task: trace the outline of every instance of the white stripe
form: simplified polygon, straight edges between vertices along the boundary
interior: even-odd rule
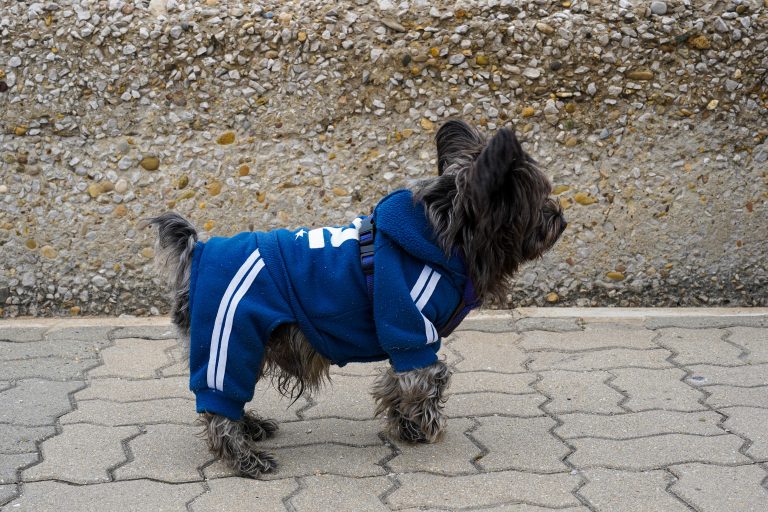
[[[416,304],[417,308],[421,311],[429,300],[430,299],[441,276],[438,272],[434,272],[431,276],[425,288],[423,293]]]
[[[425,265],[416,283],[412,289],[410,293],[411,299],[415,302],[423,289],[426,282],[432,270],[429,266]]]
[[[233,320],[237,307],[240,301],[246,293],[259,273],[265,266],[263,259],[259,259],[258,261],[248,273],[242,284],[238,289],[227,312],[226,320],[222,334],[221,343],[221,347],[216,372],[216,389],[223,391],[223,381],[226,367],[228,343],[230,338]]]
[[[257,248],[241,266],[230,282],[220,302],[211,338],[209,360],[207,372],[207,384],[209,389],[215,389],[215,374],[216,362],[219,346],[222,325],[231,298],[245,275],[259,257],[260,253]]]
[[[438,338],[436,331],[432,323],[422,314],[423,320],[424,320],[427,343],[428,344],[436,342]]]

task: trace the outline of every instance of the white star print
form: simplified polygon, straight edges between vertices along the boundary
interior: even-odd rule
[[[303,229],[302,229],[295,234],[295,239],[297,239],[300,237],[304,238],[303,237],[305,233],[306,235],[306,231]]]

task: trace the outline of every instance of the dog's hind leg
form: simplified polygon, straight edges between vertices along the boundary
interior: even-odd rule
[[[387,430],[395,437],[408,442],[432,443],[441,439],[446,424],[442,411],[445,400],[444,394],[450,382],[450,371],[444,362],[439,361],[429,366],[405,372],[396,372],[390,368],[385,369],[375,382],[372,393],[377,403],[375,415],[386,415]]]
[[[233,420],[217,414],[205,413],[198,417],[205,429],[203,433],[207,441],[210,451],[229,465],[241,475],[256,478],[262,474],[271,471],[278,465],[272,455],[257,449],[255,442],[271,436],[277,428],[277,424],[270,420],[264,420],[251,413],[246,413],[241,420]]]

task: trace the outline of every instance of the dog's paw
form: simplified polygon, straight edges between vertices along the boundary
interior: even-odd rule
[[[410,443],[427,443],[428,441],[427,437],[421,429],[419,424],[415,422],[402,417],[399,418],[397,433],[399,438],[403,441]]]
[[[241,420],[243,425],[243,432],[246,437],[253,441],[260,441],[272,437],[278,429],[278,425],[274,420],[262,418],[250,411],[245,413]]]
[[[277,462],[273,455],[265,452],[248,451],[241,453],[240,457],[233,462],[233,467],[243,476],[253,478],[257,478],[261,475],[273,471],[277,466]]]

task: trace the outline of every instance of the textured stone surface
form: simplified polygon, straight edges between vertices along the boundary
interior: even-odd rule
[[[607,372],[599,371],[583,372],[554,370],[539,373],[541,378],[536,387],[543,393],[553,399],[544,406],[549,412],[560,413],[579,411],[590,412],[602,414],[623,412],[625,410],[618,405],[625,397],[604,383],[613,375]]]
[[[476,468],[471,464],[479,457],[481,450],[464,434],[475,425],[471,420],[457,418],[450,421],[444,439],[439,443],[410,445],[397,440],[391,441],[399,448],[398,453],[388,464],[392,471],[399,473],[418,471],[425,471],[441,474],[456,474],[474,472]]]
[[[131,380],[116,378],[95,379],[90,382],[88,387],[76,393],[75,398],[79,401],[98,399],[103,399],[116,402],[128,402],[167,398],[193,398],[193,394],[189,389],[189,379],[182,377],[171,377],[162,379]]]
[[[31,426],[52,425],[57,417],[73,409],[67,394],[82,387],[83,382],[60,382],[37,379],[19,381],[16,386],[0,393],[0,401],[3,405],[0,409],[0,422]]]
[[[311,512],[319,510],[332,510],[336,512],[355,512],[363,510],[373,512],[385,512],[390,509],[377,498],[393,485],[385,477],[363,478],[352,478],[328,475],[321,475],[302,479],[303,487],[290,501],[297,512]]]
[[[675,480],[672,475],[663,471],[653,471],[633,472],[603,469],[592,469],[584,472],[584,476],[588,479],[588,483],[578,491],[598,511],[643,512],[653,510],[669,512],[683,512],[690,509],[666,491],[667,486]]]
[[[451,380],[450,389],[460,389],[464,392],[480,392],[485,391],[516,394],[535,393],[534,389],[530,386],[535,380],[535,376],[528,374],[508,374],[478,371],[466,372],[453,373]]]
[[[39,455],[36,453],[10,454],[3,454],[0,457],[0,484],[6,484],[13,483],[18,481],[17,474],[17,470],[23,467],[25,467],[39,460]]]
[[[685,372],[676,368],[672,369],[654,370],[635,368],[626,368],[611,371],[616,375],[616,379],[612,381],[613,386],[630,396],[622,405],[634,411],[639,411],[651,409],[659,409],[689,411],[702,410],[706,408],[699,402],[704,399],[704,395],[700,390],[693,388],[681,380],[685,377]]]
[[[511,333],[485,333],[468,331],[456,333],[454,338],[449,347],[451,351],[455,352],[463,358],[455,367],[460,371],[481,370],[512,373],[523,372],[527,356],[514,345],[520,337]]]
[[[737,347],[723,340],[729,332],[718,329],[659,329],[659,336],[656,340],[657,343],[675,352],[674,361],[683,364],[721,364],[725,365],[734,364],[743,364],[739,357],[742,351]]]
[[[61,424],[90,423],[109,426],[115,426],[135,424],[172,423],[193,424],[197,418],[194,401],[189,399],[175,398],[151,400],[137,402],[121,403],[102,400],[88,400],[79,402],[78,409],[61,417]]]
[[[701,512],[712,512],[730,510],[748,512],[758,512],[764,510],[768,507],[768,490],[760,484],[765,480],[766,475],[765,471],[757,465],[751,465],[732,467],[726,467],[701,464],[686,464],[672,467],[671,471],[678,477],[678,481],[671,487],[672,491]],[[711,485],[716,481],[718,485]]]
[[[763,329],[743,327],[734,327],[729,329],[730,335],[727,339],[731,342],[736,344],[744,349],[747,353],[742,360],[751,364],[768,362],[768,337]]]
[[[768,409],[752,407],[730,407],[721,410],[729,417],[723,424],[724,428],[741,436],[750,440],[751,444],[745,453],[757,460],[768,461],[768,430],[765,428],[768,423]]]
[[[250,512],[254,510],[283,510],[282,499],[295,492],[298,486],[294,480],[281,480],[268,482],[264,481],[255,481],[251,479],[234,477],[209,480],[208,483],[210,491],[200,495],[191,503],[189,509],[194,512],[205,512],[213,510],[226,510],[232,512]]]
[[[147,340],[135,338],[117,340],[112,347],[105,349],[101,354],[104,364],[88,373],[90,377],[107,377],[154,378],[157,370],[170,362],[165,351],[177,343],[173,340]]]
[[[471,434],[490,452],[477,461],[484,469],[493,471],[513,469],[522,471],[526,470],[544,472],[563,472],[569,469],[561,460],[571,451],[562,443],[549,433],[556,423],[550,418],[489,418],[482,418],[480,426]]]
[[[619,347],[640,349],[657,348],[652,342],[655,333],[649,330],[629,327],[620,328],[600,326],[591,326],[582,331],[570,332],[553,332],[541,330],[532,332],[523,333],[519,347],[526,350],[533,351],[549,350],[554,351],[574,351],[603,348],[619,348]]]
[[[706,386],[714,384],[719,384],[750,387],[768,385],[768,364],[757,364],[740,367],[725,367],[709,365],[694,365],[689,367],[692,373],[688,381],[695,385],[702,385]]]
[[[530,417],[544,415],[539,406],[547,399],[539,394],[510,395],[501,393],[477,393],[455,394],[450,396],[445,407],[445,414],[449,417],[498,415],[499,414],[522,417]]]
[[[302,413],[303,417],[308,418],[333,417],[355,419],[368,419],[372,418],[375,405],[369,391],[374,381],[374,377],[358,377],[337,375],[333,379],[333,384],[325,388],[315,399],[315,404]]]
[[[662,411],[656,410],[642,412],[621,414],[609,416],[581,413],[565,414],[557,416],[564,423],[555,429],[555,433],[566,439],[572,438],[589,437],[620,439],[628,439],[668,433],[680,433],[700,435],[718,435],[724,433],[718,425],[723,417],[712,411],[687,412]]]
[[[605,349],[596,351],[571,353],[561,352],[539,352],[530,354],[531,360],[528,366],[531,370],[537,371],[551,369],[580,370],[593,370],[628,367],[659,368],[671,367],[671,364],[665,360],[670,354],[667,350],[651,350]]]
[[[731,406],[756,406],[768,408],[768,386],[746,387],[725,386],[716,385],[704,387],[705,391],[710,394],[706,399],[706,403],[716,408]]]

